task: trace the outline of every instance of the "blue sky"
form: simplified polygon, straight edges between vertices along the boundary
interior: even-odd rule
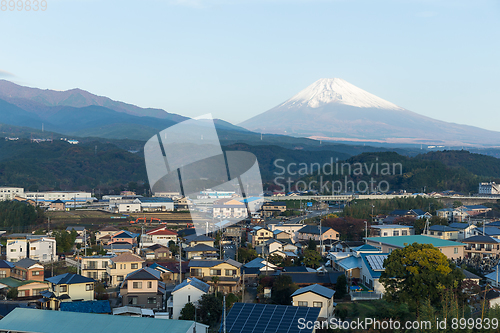
[[[442,120],[499,130],[500,110],[500,5],[498,1],[422,0],[405,1],[253,0],[167,0],[139,1],[47,0],[47,11],[0,11],[0,77],[27,86],[63,90],[78,87],[100,95],[145,107],[156,107],[188,116],[196,116],[210,112],[216,117],[237,123],[278,105],[320,78],[340,77],[363,89],[409,110]]]

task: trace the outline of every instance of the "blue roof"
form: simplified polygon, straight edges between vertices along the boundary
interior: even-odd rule
[[[66,273],[52,277],[44,279],[49,282],[57,285],[60,284],[71,284],[88,283],[95,282],[95,280],[78,274]]]
[[[454,232],[458,231],[457,229],[449,227],[450,226],[438,225],[433,225],[429,227],[429,230],[433,231],[448,232]]]
[[[316,234],[315,235],[319,234],[319,226],[309,225],[307,225],[297,231],[300,233],[312,234]],[[321,227],[321,234],[323,234],[333,228],[327,227]]]
[[[256,258],[245,264],[244,263],[244,267],[249,268],[261,268],[265,266],[266,265],[261,262],[265,260],[262,258],[256,257],[258,258]]]
[[[366,244],[350,249],[353,251],[357,251],[355,252],[362,251],[379,251],[381,250],[373,246],[368,244]]]
[[[66,311],[56,311],[36,309],[16,308],[0,321],[0,330],[13,331],[48,333],[80,333],[83,331],[88,333],[185,333],[189,331],[193,324],[193,321],[174,320],[168,320],[150,318],[134,317],[87,313],[81,313]]]
[[[190,285],[206,293],[208,293],[209,289],[210,289],[210,285],[200,280],[193,277],[192,277],[185,280],[181,283],[177,285],[176,285],[172,292],[174,292],[187,286]]]
[[[138,200],[142,203],[162,203],[166,202],[167,203],[173,202],[174,201],[170,198],[162,197],[142,197],[142,198],[135,199]]]
[[[355,269],[353,268],[361,267],[361,263],[359,258],[352,256],[350,256],[337,262],[335,263],[346,270]]]
[[[460,223],[454,222],[456,223],[450,223],[449,226],[451,228],[458,229],[463,230],[461,229],[465,229],[470,225],[467,223]]]
[[[381,259],[385,259],[390,254],[386,253],[374,254],[367,253],[363,253],[362,252],[361,257],[365,265],[368,269],[372,278],[380,278],[382,271],[373,269],[368,261],[367,257],[376,256],[380,257]]]
[[[104,300],[100,301],[92,301],[70,302],[60,302],[60,311],[80,312],[85,313],[112,313],[111,309],[110,304],[108,300]]]
[[[0,260],[0,268],[8,268],[10,269],[15,267],[16,266],[12,263],[6,260]]]
[[[334,296],[335,292],[335,291],[326,287],[322,286],[318,284],[314,284],[297,290],[290,296],[295,296],[303,294],[309,292],[311,292],[324,297],[330,299]]]
[[[476,209],[485,209],[489,208],[483,205],[469,205],[467,206],[463,206],[467,209],[473,210]]]
[[[498,227],[492,226],[485,226],[484,229],[484,235],[492,235],[492,236],[496,235],[500,235],[500,230]],[[476,229],[481,233],[483,232],[483,228],[480,227]]]

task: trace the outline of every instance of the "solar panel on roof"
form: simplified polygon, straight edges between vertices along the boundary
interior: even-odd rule
[[[383,263],[384,261],[387,257],[387,255],[369,255],[371,256],[366,256],[366,258],[372,270],[377,271],[382,271],[384,270]]]
[[[310,321],[314,322],[318,317],[320,312],[320,308],[299,307],[291,306],[263,304],[235,303],[226,318],[226,328],[227,332],[236,333],[312,333],[312,329],[299,329],[299,324],[298,320],[302,318],[306,321]],[[223,327],[219,330],[222,331]]]

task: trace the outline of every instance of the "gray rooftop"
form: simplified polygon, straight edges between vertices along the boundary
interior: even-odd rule
[[[314,284],[297,290],[290,296],[295,296],[303,294],[309,292],[311,292],[324,297],[330,299],[334,296],[335,292],[334,290],[325,287],[318,284]]]

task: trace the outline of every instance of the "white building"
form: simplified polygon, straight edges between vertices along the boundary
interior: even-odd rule
[[[174,202],[171,198],[161,197],[143,197],[141,198],[137,198],[132,202],[136,204],[140,204],[142,210],[151,211],[174,211]]]
[[[13,200],[16,196],[19,197],[24,197],[24,188],[12,187],[0,187],[0,201],[11,200]]]
[[[147,231],[145,234],[141,235],[142,246],[145,247],[157,244],[163,245],[168,247],[170,242],[173,241],[175,244],[177,241],[177,232],[171,230],[164,226]]]
[[[269,224],[268,226],[271,231],[280,230],[285,232],[293,236],[292,239],[294,243],[298,241],[299,239],[299,235],[298,231],[304,227],[304,225],[299,223],[295,224]]]
[[[56,239],[49,237],[45,237],[37,239],[29,239],[29,258],[36,260],[43,263],[52,261],[57,260],[56,249]]]
[[[15,262],[25,258],[30,258],[42,262],[49,262],[56,259],[56,242],[54,238],[45,236],[28,234],[13,234],[8,237],[6,252],[6,258],[8,261]]]
[[[167,307],[171,314],[171,319],[179,319],[181,311],[187,303],[192,303],[196,306],[198,301],[200,300],[203,295],[208,293],[211,287],[206,283],[193,277],[185,279],[182,283],[177,285],[173,290],[170,298],[167,303]]]
[[[141,210],[141,204],[139,203],[127,202],[128,203],[118,202],[114,202],[109,204],[109,210],[110,210],[116,213],[129,213],[140,212]]]
[[[479,194],[488,195],[499,195],[500,193],[500,184],[496,184],[495,182],[491,182],[487,183],[480,183],[479,186]]]
[[[217,191],[209,189],[202,191],[197,195],[197,199],[218,199],[231,198],[237,194],[233,191]]]
[[[25,199],[30,199],[34,201],[39,205],[48,206],[52,202],[56,200],[61,200],[68,206],[85,204],[93,201],[92,194],[88,192],[76,191],[50,191],[46,192],[25,192]]]

